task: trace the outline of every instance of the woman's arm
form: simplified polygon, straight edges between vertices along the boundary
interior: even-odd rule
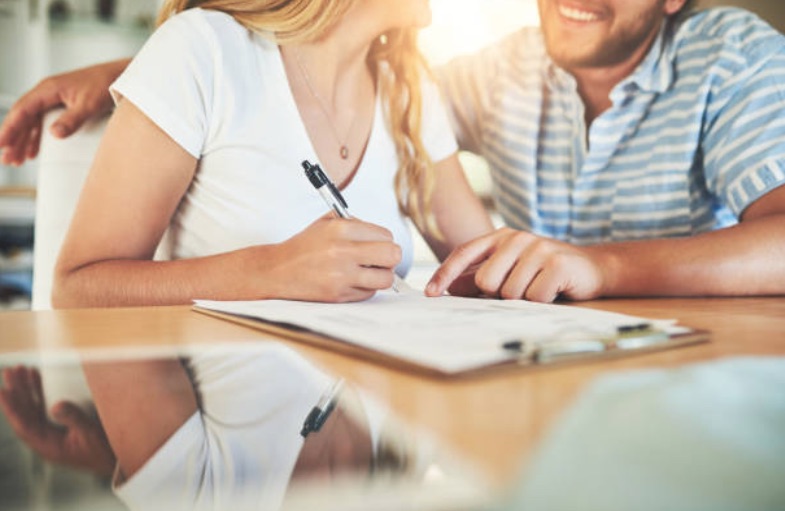
[[[271,297],[323,301],[361,300],[392,284],[393,269],[400,259],[400,251],[387,229],[357,220],[321,219],[284,243],[254,246],[218,255],[177,261],[155,262],[151,259],[172,215],[194,176],[197,160],[170,138],[129,101],[122,101],[111,120],[84,187],[56,267],[53,303],[58,307],[183,304],[197,297],[219,299],[258,299]]]
[[[198,409],[193,385],[179,359],[161,359],[117,362],[92,362],[83,364],[84,373],[94,399],[97,411],[107,437],[116,457],[122,476],[128,478],[137,472],[144,464]]]
[[[442,261],[458,246],[471,240],[491,232],[493,227],[490,217],[479,199],[471,188],[456,153],[445,159],[435,163],[435,173],[437,178],[432,199],[432,211],[442,235],[441,239],[431,233],[421,233],[423,237],[438,259]]]

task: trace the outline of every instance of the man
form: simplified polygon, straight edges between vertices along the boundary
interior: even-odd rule
[[[429,294],[485,295],[546,301],[562,298],[581,300],[607,296],[676,295],[756,295],[785,293],[785,158],[785,52],[785,38],[748,12],[720,8],[690,15],[691,0],[538,0],[542,29],[525,29],[476,55],[458,59],[438,72],[462,147],[485,156],[491,166],[498,209],[509,227],[462,246],[438,269],[425,291]],[[66,136],[87,118],[112,107],[105,89],[126,63],[122,61],[46,80],[17,102],[0,131],[3,160],[17,163],[36,154],[40,133],[40,116],[50,107],[63,103],[69,108],[53,129]]]
[[[475,57],[460,59],[440,75],[462,147],[484,154],[491,165],[498,209],[507,224],[521,231],[504,229],[461,248],[439,268],[427,292],[436,296],[452,284],[452,292],[488,294],[548,301],[560,296],[579,300],[612,295],[739,295],[784,293],[785,189],[785,132],[780,121],[785,110],[785,39],[775,31],[742,11],[719,9],[688,15],[691,5],[683,0],[539,0],[541,31],[522,31]],[[458,275],[480,262],[474,278],[462,283]]]

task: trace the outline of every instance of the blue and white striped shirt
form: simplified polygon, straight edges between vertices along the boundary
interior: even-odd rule
[[[539,28],[525,28],[475,55],[460,57],[437,71],[461,147],[484,156],[490,165],[496,206],[508,226],[579,244],[689,235],[734,224],[745,208],[764,194],[785,183],[785,37],[752,14],[739,9],[718,8],[692,14],[677,24],[666,24],[646,58],[629,77],[612,89],[612,107],[592,122],[587,137],[583,106],[573,77],[555,66],[547,55]]]

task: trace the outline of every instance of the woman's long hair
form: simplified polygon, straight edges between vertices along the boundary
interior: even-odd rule
[[[368,55],[368,64],[374,75],[380,78],[380,93],[386,106],[385,111],[398,156],[399,166],[395,179],[395,190],[400,209],[422,230],[438,237],[440,232],[431,212],[431,198],[435,182],[433,165],[423,145],[421,128],[422,106],[421,81],[423,70],[427,69],[425,61],[418,50],[415,29],[398,29],[385,34],[373,44]],[[158,24],[162,23],[171,16],[189,8],[198,7],[226,12],[248,29],[271,37],[279,44],[285,44],[315,41],[326,34],[357,0],[167,0],[159,13]]]

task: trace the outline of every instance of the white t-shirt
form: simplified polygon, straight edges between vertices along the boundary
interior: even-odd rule
[[[112,92],[128,99],[184,149],[200,160],[194,179],[171,220],[171,258],[185,258],[210,255],[258,244],[278,243],[295,235],[328,211],[323,199],[307,180],[300,165],[303,160],[319,162],[291,93],[278,46],[259,34],[248,31],[225,13],[194,8],[173,17],[156,31],[125,72],[112,86]],[[389,228],[404,253],[397,272],[404,275],[411,265],[412,243],[408,226],[398,209],[392,182],[398,166],[394,145],[379,99],[364,159],[343,193],[352,216]],[[429,81],[424,85],[422,138],[432,160],[436,162],[456,152],[457,147],[435,85]]]

